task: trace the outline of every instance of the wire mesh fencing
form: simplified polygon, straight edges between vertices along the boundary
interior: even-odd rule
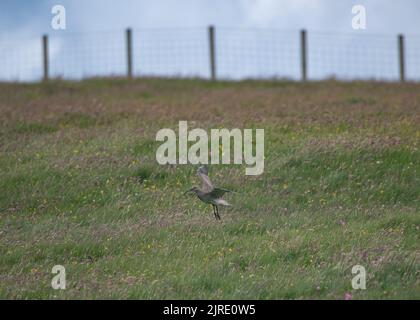
[[[74,79],[78,79],[92,77],[115,76],[121,76],[125,74],[126,62],[126,45],[124,35],[120,32],[104,32],[102,33],[65,35],[61,36],[55,35],[49,38],[49,68],[50,72],[49,76],[53,78]]]
[[[5,81],[28,81],[42,79],[43,73],[42,48],[40,37],[26,37],[25,38],[7,39],[0,39],[0,80]]]
[[[180,77],[236,80],[247,79],[268,79],[319,80],[329,78],[344,80],[420,81],[420,37],[412,35],[400,36],[353,34],[341,34],[296,30],[219,28],[203,28],[155,29],[136,29],[132,30],[73,34],[57,33],[41,41],[41,37],[0,39],[0,81],[35,81],[54,78],[71,79],[112,76],[121,77]]]
[[[397,37],[381,36],[371,36],[369,35],[357,36],[349,34],[337,36],[333,34],[319,33],[310,33],[308,37],[309,56],[310,76],[314,79],[320,79],[326,76],[336,78],[347,80],[358,79],[374,79],[391,81],[395,81],[399,80],[399,57],[397,41]]]

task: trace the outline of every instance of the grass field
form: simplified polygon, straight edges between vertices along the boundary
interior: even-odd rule
[[[332,81],[302,84],[280,81],[209,82],[198,80],[176,80],[148,79],[128,81],[92,79],[79,82],[52,82],[48,84],[0,84],[0,298],[83,299],[99,298],[300,299],[342,299],[347,292],[355,299],[420,299],[419,129],[420,84],[398,84],[361,82],[343,83]],[[214,220],[211,207],[181,193],[198,182],[193,165],[160,166],[156,163],[155,152],[160,143],[155,142],[156,132],[163,127],[177,129],[179,120],[188,120],[191,128],[265,128],[265,172],[260,176],[245,176],[245,165],[215,165],[210,167],[210,176],[217,185],[239,191],[226,197],[234,206],[221,209],[222,221]],[[51,289],[52,267],[58,264],[66,268],[67,290]],[[353,265],[365,266],[367,274],[366,290],[354,290],[351,285]]]

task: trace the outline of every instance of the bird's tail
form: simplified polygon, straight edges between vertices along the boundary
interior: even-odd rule
[[[222,199],[217,199],[216,201],[217,205],[230,206],[230,205],[226,200]]]

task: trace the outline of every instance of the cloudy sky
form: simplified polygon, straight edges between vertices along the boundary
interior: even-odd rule
[[[40,77],[40,35],[46,33],[50,35],[51,73],[56,76],[78,77],[109,73],[116,74],[123,73],[125,67],[123,30],[128,27],[134,28],[135,74],[189,75],[208,76],[208,48],[205,27],[211,24],[216,26],[218,75],[235,78],[264,76],[297,77],[299,72],[298,53],[298,31],[302,28],[308,29],[309,45],[309,75],[314,77],[335,76],[393,78],[398,73],[396,62],[396,35],[400,33],[406,34],[409,67],[408,74],[420,78],[420,60],[416,58],[420,49],[420,1],[416,0],[293,0],[113,0],[0,0],[0,57],[4,64],[0,69],[0,79],[19,80]],[[58,3],[66,8],[66,30],[55,31],[51,27],[51,8]],[[367,28],[363,30],[353,30],[351,8],[357,4],[365,5],[367,13]],[[360,64],[362,54],[369,59],[364,66]],[[362,51],[364,46],[370,46],[367,52]],[[326,56],[332,56],[327,61],[321,60]]]

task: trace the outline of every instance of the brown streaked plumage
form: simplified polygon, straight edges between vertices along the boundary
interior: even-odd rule
[[[221,198],[225,193],[232,192],[226,189],[220,188],[215,188],[212,183],[208,175],[208,166],[201,166],[197,171],[198,175],[202,181],[202,188],[200,189],[195,186],[185,192],[184,195],[190,192],[195,194],[199,199],[205,203],[211,204],[213,207],[213,212],[216,219],[220,220],[219,210],[218,206],[220,205],[227,206],[231,205],[225,200]]]

